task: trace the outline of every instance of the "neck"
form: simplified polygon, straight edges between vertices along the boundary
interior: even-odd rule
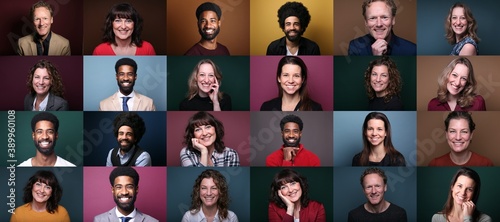
[[[217,43],[216,39],[218,38],[213,38],[215,39],[209,40],[201,39],[199,42],[200,45],[205,48],[211,50],[215,50],[217,47]]]
[[[132,213],[135,208],[135,206],[132,206],[130,211],[126,211],[126,210],[121,208],[117,206],[118,211],[122,214],[122,215],[127,216]]]
[[[48,93],[44,93],[46,94],[36,94],[36,97],[37,101],[43,101],[48,95]]]
[[[207,217],[214,217],[216,215],[217,211],[218,210],[217,205],[209,206],[211,207],[203,205],[202,204],[202,208],[203,214]]]
[[[48,36],[51,31],[50,31],[48,32],[47,33],[47,34],[42,36],[37,33],[36,35],[38,36],[41,41],[44,41]]]
[[[450,152],[450,158],[452,161],[453,162],[458,165],[462,165],[468,162],[472,154],[472,152],[468,150],[458,153],[456,152]]]
[[[454,95],[448,94],[447,99],[449,102],[457,102],[459,96],[458,95]]]
[[[288,40],[289,39],[285,37],[286,41],[286,46],[289,47],[298,47],[299,45],[300,39],[299,37],[296,41],[292,41]]]
[[[379,204],[375,205],[369,204],[371,203],[366,203],[365,205],[365,209],[371,213],[381,213],[385,211],[389,206],[390,205],[388,201],[382,200]]]
[[[38,212],[43,212],[47,210],[46,207],[47,202],[40,203],[35,201],[34,199],[31,203],[31,207],[33,211]]]
[[[124,48],[131,47],[132,45],[132,43],[131,38],[123,39],[125,40],[121,39],[115,37],[116,46],[120,48]]]
[[[376,93],[376,97],[383,97],[387,95],[387,93],[385,90],[381,92],[376,92],[375,95]]]
[[[54,166],[57,159],[57,157],[54,152],[52,154],[46,155],[43,154],[37,151],[37,152],[34,158],[32,158],[32,166]]]
[[[377,156],[384,156],[386,153],[385,147],[383,143],[380,144],[376,146],[371,146],[371,149],[370,154]]]
[[[282,102],[286,103],[299,102],[300,100],[300,96],[298,92],[296,93],[291,95],[286,93],[283,93],[282,100]]]
[[[457,43],[463,39],[463,37],[464,39],[466,35],[455,35],[456,37],[456,41]]]
[[[208,94],[199,90],[198,91],[198,95],[203,98],[208,97]]]

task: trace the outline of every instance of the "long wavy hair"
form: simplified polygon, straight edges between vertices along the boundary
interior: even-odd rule
[[[376,60],[371,61],[368,67],[365,72],[364,79],[365,87],[367,95],[370,100],[374,99],[376,97],[376,93],[373,89],[371,85],[371,77],[372,71],[375,66],[386,66],[388,71],[389,77],[388,75],[389,81],[386,90],[387,94],[384,97],[384,102],[386,103],[390,101],[393,96],[399,96],[401,91],[402,86],[402,82],[400,74],[394,61],[387,56],[383,56],[383,57],[375,59]]]
[[[219,87],[223,84],[222,83],[222,73],[219,68],[212,60],[208,59],[201,59],[194,68],[188,80],[188,92],[186,96],[190,101],[192,99],[198,94],[199,90],[197,78],[200,68],[202,64],[210,64],[212,67],[214,71],[214,75],[217,80]],[[219,88],[218,96],[219,102],[223,97],[223,93]]]
[[[385,129],[386,133],[386,136],[384,140],[384,145],[386,153],[389,155],[391,164],[397,165],[395,163],[405,162],[403,155],[398,151],[397,151],[392,143],[391,125],[386,115],[380,112],[370,112],[365,118],[362,129],[363,146],[363,150],[361,152],[359,165],[364,166],[369,166],[369,156],[372,149],[371,145],[366,135],[367,130],[368,126],[368,121],[374,119],[383,120]]]
[[[35,71],[39,68],[42,69],[46,69],[49,75],[51,83],[51,88],[50,86],[49,92],[54,95],[64,98],[64,88],[61,77],[58,70],[57,70],[56,66],[49,61],[44,59],[42,59],[37,62],[30,70],[27,77],[26,85],[28,90],[31,95],[35,95],[36,93],[33,87],[33,79]]]
[[[219,212],[218,214],[220,220],[226,219],[228,216],[228,208],[230,200],[228,189],[229,191],[228,185],[225,178],[219,171],[212,169],[207,169],[200,174],[197,178],[193,186],[191,197],[191,203],[190,210],[192,214],[198,213],[203,203],[200,198],[200,189],[202,180],[206,178],[212,178],[214,182],[218,189],[219,194],[217,202],[217,208]]]
[[[471,199],[472,201],[476,206],[472,214],[472,219],[473,222],[477,222],[481,214],[477,206],[477,202],[479,198],[481,183],[479,175],[477,172],[471,169],[466,167],[461,167],[455,174],[452,179],[450,184],[450,188],[446,202],[441,212],[445,215],[446,215],[446,219],[452,212],[452,211],[454,204],[452,189],[456,182],[459,176],[465,176],[473,180],[475,184],[474,189],[474,191]]]
[[[52,188],[52,192],[51,195],[47,201],[46,206],[46,210],[51,214],[57,213],[58,208],[58,204],[61,200],[63,191],[61,186],[60,186],[56,177],[52,171],[44,170],[39,170],[32,176],[29,179],[23,190],[24,193],[23,198],[23,203],[31,203],[34,199],[32,193],[33,185],[37,182],[44,183]]]
[[[104,28],[103,27],[104,32],[102,38],[103,42],[107,42],[116,45],[115,35],[113,31],[113,21],[117,18],[131,19],[134,23],[134,29],[132,33],[131,40],[131,44],[133,44],[137,47],[141,47],[143,42],[141,38],[141,35],[143,27],[143,20],[139,13],[133,6],[128,3],[120,3],[112,6],[106,17]]]
[[[451,6],[445,23],[445,30],[446,34],[445,35],[446,39],[449,43],[453,45],[453,44],[457,43],[456,36],[456,35],[452,28],[452,12],[454,8],[459,7],[463,8],[464,10],[464,14],[467,21],[467,27],[466,32],[465,32],[463,37],[468,36],[472,38],[476,43],[479,43],[480,39],[477,35],[477,23],[469,7],[463,3],[459,2],[457,2]]]
[[[441,74],[438,78],[438,84],[437,99],[442,103],[448,102],[449,93],[447,87],[449,75],[452,73],[457,64],[463,64],[469,69],[469,73],[468,78],[463,90],[459,93],[459,97],[457,103],[461,108],[467,107],[473,105],[474,98],[476,94],[476,87],[477,83],[474,76],[474,72],[473,67],[470,61],[465,57],[459,57],[452,60],[448,65],[441,73]]]
[[[304,208],[308,206],[310,199],[309,199],[307,178],[301,175],[297,172],[291,169],[283,169],[275,175],[271,184],[271,190],[270,197],[269,201],[274,203],[281,208],[286,209],[286,205],[279,196],[276,192],[279,192],[282,185],[293,182],[299,182],[302,192],[300,199],[300,203],[302,208]]]
[[[279,60],[277,71],[276,82],[278,89],[279,97],[282,98],[283,96],[283,90],[279,81],[278,80],[282,73],[282,69],[284,65],[289,64],[297,65],[301,68],[301,72],[302,84],[299,90],[299,94],[301,105],[299,108],[300,111],[312,111],[312,101],[309,95],[307,88],[307,77],[308,72],[307,67],[303,60],[296,56],[285,56]]]
[[[191,139],[194,138],[194,132],[195,128],[204,125],[210,125],[215,127],[216,137],[214,144],[215,149],[217,153],[222,153],[225,147],[223,140],[224,134],[224,127],[222,122],[217,119],[210,113],[204,111],[200,111],[193,115],[189,120],[185,130],[183,144],[186,145],[189,150],[198,154],[201,155],[201,152],[193,147]]]

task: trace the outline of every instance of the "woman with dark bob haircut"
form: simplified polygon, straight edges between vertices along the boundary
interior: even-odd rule
[[[193,115],[189,120],[185,130],[184,139],[184,145],[187,145],[180,151],[181,166],[194,166],[198,167],[211,166],[221,167],[234,166],[239,166],[240,164],[238,153],[235,150],[225,146],[223,141],[224,133],[224,127],[222,123],[211,114],[204,111],[200,111]]]
[[[64,95],[64,89],[61,77],[56,67],[48,60],[42,59],[37,62],[30,70],[27,79],[26,85],[29,92],[24,99],[24,111],[65,111],[69,110],[67,101],[63,99]]]
[[[191,197],[192,199],[190,209],[184,215],[181,222],[202,221],[239,222],[236,214],[228,209],[230,200],[228,190],[229,188],[225,178],[219,171],[211,169],[207,169],[200,174],[194,183]]]
[[[322,105],[312,100],[309,96],[307,88],[307,78],[308,70],[303,60],[295,56],[286,56],[279,60],[276,78],[276,82],[279,96],[262,104],[260,110],[263,111],[322,111]]]
[[[368,110],[403,110],[403,105],[400,96],[402,82],[400,74],[394,61],[387,56],[384,56],[371,61],[365,72],[364,79],[366,92],[369,100]]]
[[[398,151],[397,151],[392,143],[391,136],[391,125],[386,115],[379,112],[370,112],[365,118],[362,129],[363,145],[363,150],[352,158],[352,166],[405,166],[405,157]]]
[[[291,222],[299,220],[304,221],[325,222],[326,220],[325,210],[323,204],[317,201],[311,200],[309,199],[308,190],[308,184],[307,179],[292,169],[283,169],[274,176],[271,186],[270,201],[268,211],[269,221],[274,222]]]
[[[143,26],[143,19],[133,6],[127,3],[118,3],[111,8],[106,18],[103,37],[102,36],[103,43],[99,44],[93,51],[93,55],[156,55],[154,48],[150,43],[141,39],[141,35]]]
[[[475,171],[467,167],[463,167],[459,169],[451,180],[450,189],[445,205],[441,211],[433,215],[432,222],[462,221],[467,222],[490,222],[493,220],[487,215],[480,212],[476,206],[479,197],[481,185],[479,174]]]
[[[23,222],[27,221],[50,222],[69,222],[70,218],[68,212],[63,206],[58,204],[62,197],[62,187],[60,186],[56,177],[51,171],[44,170],[40,170],[30,177],[26,185],[23,190],[24,192],[23,199],[24,205],[17,207],[11,217],[10,222]]]

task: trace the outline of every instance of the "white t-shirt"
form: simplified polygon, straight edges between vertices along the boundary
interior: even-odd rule
[[[68,161],[58,156],[57,157],[54,167],[75,167],[77,166]],[[32,163],[31,162],[32,158],[29,158],[29,159],[25,161],[18,165],[18,167],[32,167]]]

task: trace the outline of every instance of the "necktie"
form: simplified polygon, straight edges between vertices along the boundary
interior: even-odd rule
[[[120,217],[121,222],[127,222],[133,218],[130,217]],[[131,98],[129,97],[123,97],[126,98]]]
[[[122,103],[123,111],[129,111],[129,109],[127,103],[127,101],[132,97],[122,97],[123,101]]]

